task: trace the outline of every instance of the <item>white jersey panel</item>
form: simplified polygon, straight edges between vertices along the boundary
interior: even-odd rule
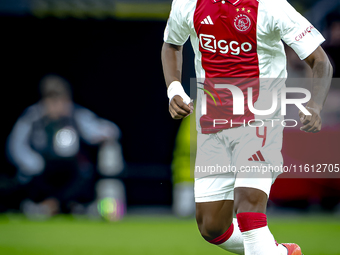
[[[262,110],[266,110],[270,108],[272,104],[272,94],[274,89],[276,89],[279,95],[281,90],[285,85],[285,78],[287,77],[286,64],[286,57],[283,42],[282,44],[280,33],[275,30],[275,20],[274,16],[270,15],[270,11],[266,3],[267,1],[260,0],[258,8],[257,33],[257,50],[259,66],[260,89],[258,99],[254,105],[255,109]],[[276,111],[269,115],[265,116],[255,115],[255,119],[283,119],[280,115],[280,107]],[[278,100],[278,105],[280,106],[281,104],[280,100]]]
[[[170,44],[179,45],[183,45],[187,40],[192,32],[193,26],[193,21],[192,21],[196,5],[196,0],[173,0],[171,10],[164,34],[164,41]]]
[[[269,109],[272,103],[272,94],[275,87],[278,93],[278,105],[281,105],[280,98],[281,90],[285,85],[285,78],[287,78],[286,64],[286,57],[283,44],[281,39],[296,52],[301,59],[305,59],[325,40],[321,34],[299,13],[285,0],[259,0],[257,27],[257,50],[259,62],[260,79],[260,91],[258,99],[254,107],[262,110]],[[268,116],[260,116],[254,115],[256,119],[271,118],[284,119],[280,114],[280,106],[277,111]]]
[[[171,44],[178,45],[183,45],[187,40],[190,35],[191,44],[195,54],[194,64],[197,78],[205,78],[205,72],[202,66],[201,56],[201,52],[199,50],[199,40],[197,34],[195,30],[193,18],[196,7],[197,0],[174,0],[172,4],[172,8],[170,14],[166,27],[164,34],[164,41]]]
[[[282,40],[295,51],[300,58],[302,60],[309,56],[315,49],[325,41],[324,37],[321,34],[310,22],[299,13],[285,0],[277,0],[275,1],[265,0],[268,10],[268,14],[273,16],[275,23],[275,31],[279,32]]]

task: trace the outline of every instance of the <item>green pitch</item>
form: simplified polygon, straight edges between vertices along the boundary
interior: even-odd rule
[[[19,215],[1,215],[0,220],[0,254],[13,255],[21,254],[28,255],[116,255],[136,255],[175,255],[189,254],[198,255],[223,255],[231,254],[205,242],[200,236],[193,219],[187,220],[181,220],[171,217],[148,217],[128,216],[123,221],[112,223],[99,221],[81,220],[74,219],[69,216],[59,216],[45,222],[32,222]],[[289,218],[270,217],[269,223],[272,231],[278,242],[296,242],[301,246],[305,255],[340,255],[340,217],[330,216],[297,216]]]

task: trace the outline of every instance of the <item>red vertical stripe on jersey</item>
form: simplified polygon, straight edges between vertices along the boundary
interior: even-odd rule
[[[198,0],[197,3],[194,16],[194,25],[199,41],[199,47],[202,57],[202,66],[205,71],[206,80],[204,88],[214,95],[216,99],[216,91],[221,99],[222,105],[215,105],[213,98],[207,95],[207,114],[201,117],[200,122],[203,133],[214,133],[220,130],[242,125],[240,124],[231,126],[231,119],[233,123],[246,121],[247,122],[255,118],[248,108],[247,102],[248,97],[247,88],[252,86],[253,92],[253,102],[257,101],[259,93],[259,66],[257,51],[257,21],[258,1],[254,0],[240,0],[235,6],[229,2],[223,1],[216,2],[204,0]],[[227,89],[214,88],[214,85],[219,83],[235,85],[242,90],[244,97],[244,115],[233,115],[233,97],[231,92]],[[228,123],[213,127],[213,119],[223,119],[228,120]],[[213,25],[201,22],[208,16],[212,19]],[[218,78],[228,78],[227,82]]]

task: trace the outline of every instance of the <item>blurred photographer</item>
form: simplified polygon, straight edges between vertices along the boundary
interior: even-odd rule
[[[89,110],[72,102],[71,87],[65,79],[57,75],[47,75],[40,81],[41,100],[26,109],[16,122],[8,139],[7,148],[9,158],[17,168],[17,179],[25,191],[25,199],[22,204],[22,209],[27,216],[37,215],[50,216],[61,212],[66,213],[70,212],[85,213],[85,206],[96,200],[106,197],[118,198],[123,203],[125,196],[124,187],[120,180],[112,179],[123,170],[124,164],[119,140],[120,136],[120,130],[114,123],[100,118]],[[100,145],[98,156],[98,172],[93,158],[88,149],[94,145]]]

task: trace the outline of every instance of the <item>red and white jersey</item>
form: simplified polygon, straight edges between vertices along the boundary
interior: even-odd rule
[[[190,38],[195,55],[195,61],[196,77],[205,81],[210,81],[216,78],[227,78],[238,79],[233,85],[237,86],[243,91],[245,102],[244,108],[246,112],[241,116],[233,116],[232,105],[232,94],[229,90],[219,91],[217,97],[224,107],[216,112],[216,103],[211,97],[207,96],[207,115],[202,116],[200,110],[196,111],[197,117],[197,128],[199,132],[206,133],[216,132],[221,129],[230,128],[230,122],[218,128],[212,127],[212,119],[231,119],[235,122],[247,121],[253,119],[264,119],[263,115],[258,117],[249,111],[247,103],[247,87],[252,86],[252,100],[256,109],[267,109],[266,106],[271,105],[271,93],[275,87],[280,94],[280,89],[285,86],[284,80],[287,76],[286,67],[286,57],[281,39],[296,52],[301,59],[305,59],[326,39],[300,14],[285,0],[173,0],[172,7],[164,35],[164,41],[171,44],[182,45]],[[201,107],[202,96],[207,92],[198,89],[197,109]],[[264,118],[273,118],[279,116],[280,106],[276,112]],[[273,78],[269,80],[257,79],[259,78]],[[212,86],[211,92],[216,92]],[[204,87],[198,83],[198,87]],[[249,82],[249,78],[254,80]]]

